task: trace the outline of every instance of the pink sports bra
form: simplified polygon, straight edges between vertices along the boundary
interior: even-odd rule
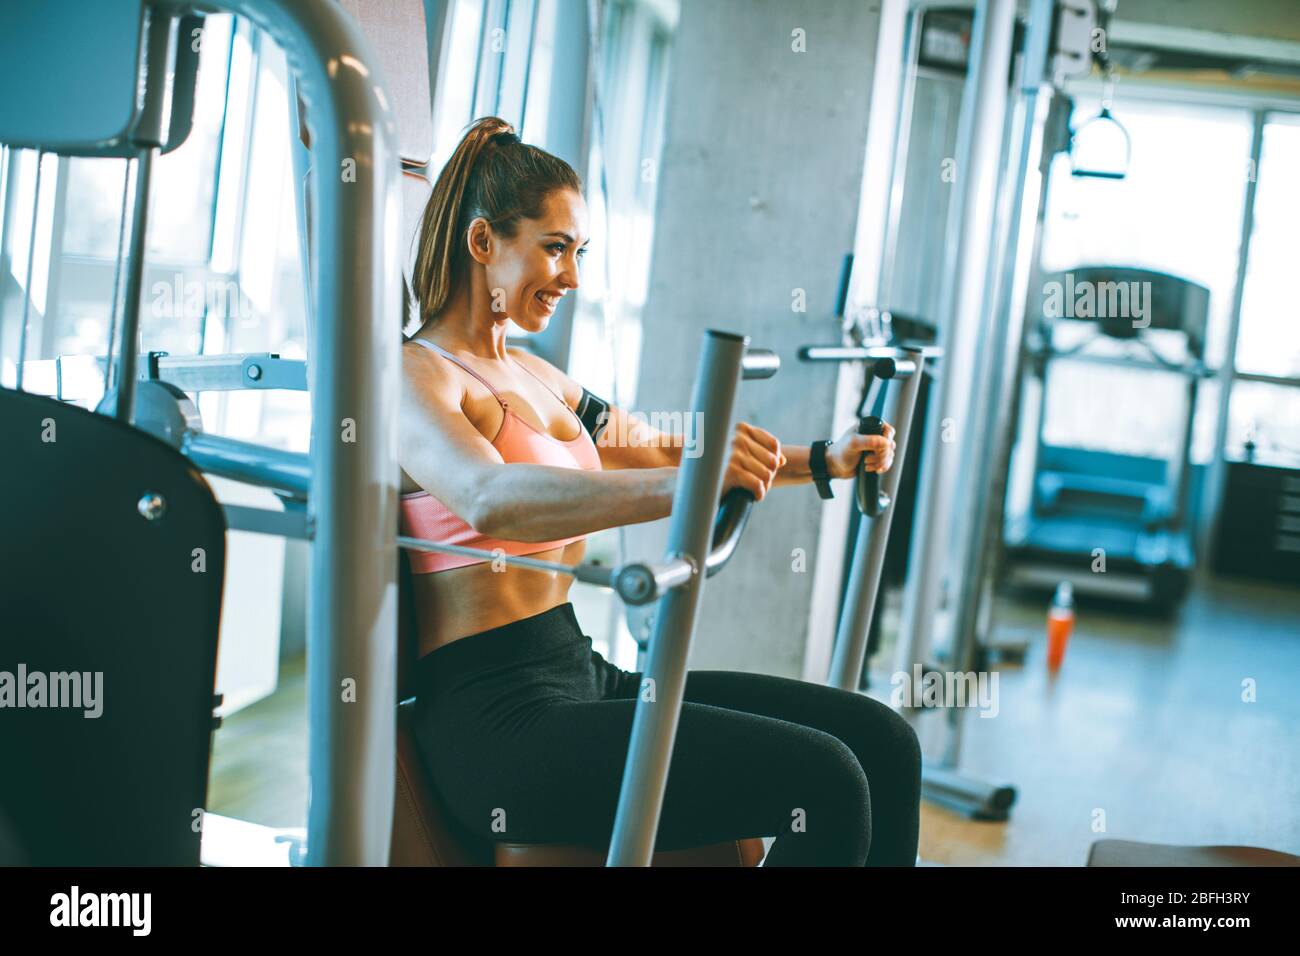
[[[506,463],[532,463],[600,471],[601,463],[596,446],[575,412],[573,416],[580,428],[576,439],[562,441],[539,431],[510,410],[507,403],[492,385],[462,361],[432,342],[416,338],[410,340],[439,353],[458,365],[489,389],[503,408],[503,421],[492,443]],[[481,534],[426,491],[401,495],[400,501],[400,526],[402,535],[491,551],[499,548],[507,555],[525,555],[560,547],[587,537],[582,535],[546,542],[524,542],[492,538]],[[489,559],[453,554],[407,550],[412,572],[417,574],[437,572],[484,562]],[[567,408],[563,398],[519,362]]]

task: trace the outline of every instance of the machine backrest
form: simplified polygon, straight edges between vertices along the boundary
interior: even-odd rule
[[[0,117],[0,141],[15,146],[76,153],[96,147],[111,147],[125,143],[138,118],[138,75],[144,34],[145,10],[144,0],[62,0],[58,16],[51,16],[43,3],[6,3],[0,6],[0,88],[9,92],[10,100]]]
[[[49,866],[199,865],[200,815],[206,801],[225,552],[225,517],[209,486],[183,455],[150,435],[109,418],[46,397],[0,388],[0,430],[6,445],[0,482],[0,676],[0,817],[17,837],[20,863]],[[154,494],[163,505],[153,518],[146,517],[139,503]],[[46,682],[45,706],[36,706],[32,694]],[[57,683],[62,701],[81,705],[50,707]],[[73,688],[97,698],[70,701]]]
[[[413,580],[407,553],[399,550],[397,672],[398,690],[396,792],[390,858],[391,866],[491,866],[494,859],[491,846],[466,835],[446,811],[432,786],[432,776],[417,746],[415,728],[417,706],[414,697],[413,679],[418,650],[418,626],[412,589]]]

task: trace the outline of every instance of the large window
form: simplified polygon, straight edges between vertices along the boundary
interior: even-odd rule
[[[1051,171],[1042,249],[1042,268],[1051,273],[1082,265],[1119,265],[1167,272],[1200,284],[1211,290],[1205,359],[1213,368],[1224,361],[1233,303],[1252,134],[1252,114],[1247,110],[1178,105],[1130,98],[1118,100],[1113,110],[1132,136],[1132,159],[1123,180],[1072,177],[1068,155],[1057,155]],[[1178,374],[1100,366],[1065,359],[1050,366],[1044,433],[1046,443],[1160,458],[1175,454],[1186,402],[1186,380]],[[1212,458],[1218,387],[1211,381],[1200,387],[1192,460],[1205,463]],[[1089,322],[1062,329],[1058,343],[1065,347],[1096,332]],[[1176,334],[1153,332],[1150,338],[1172,358],[1179,358]],[[1075,128],[1096,113],[1095,102],[1080,102],[1072,119]],[[1121,355],[1128,347],[1121,342],[1102,341],[1088,351]]]

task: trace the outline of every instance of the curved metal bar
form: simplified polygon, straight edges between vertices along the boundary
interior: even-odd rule
[[[313,177],[312,246],[317,256],[312,282],[315,327],[310,352],[312,411],[310,513],[316,531],[310,566],[308,605],[309,773],[308,864],[386,866],[389,854],[395,778],[396,545],[398,479],[396,430],[400,357],[399,158],[392,98],[377,66],[378,58],[356,23],[337,4],[278,0],[211,0],[202,5],[247,17],[283,47],[305,102],[318,175]]]
[[[753,494],[744,488],[733,488],[724,496],[715,519],[711,549],[705,563],[707,577],[711,577],[723,568],[733,555],[744,531],[755,501]]]

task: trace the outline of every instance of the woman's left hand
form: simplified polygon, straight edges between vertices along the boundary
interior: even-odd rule
[[[855,476],[858,463],[862,455],[866,454],[865,466],[867,471],[883,473],[892,466],[896,446],[894,441],[895,429],[887,423],[883,423],[884,435],[858,435],[856,425],[849,428],[827,448],[826,457],[827,472],[834,478],[851,478]]]

